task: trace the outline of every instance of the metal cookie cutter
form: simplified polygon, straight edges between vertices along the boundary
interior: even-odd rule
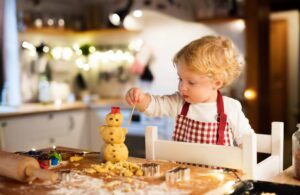
[[[160,174],[160,165],[156,163],[145,163],[143,164],[142,164],[141,168],[143,171],[144,172],[144,176],[148,177],[159,176]]]
[[[166,182],[173,183],[180,181],[189,181],[190,179],[190,168],[189,168],[185,166],[179,166],[167,171],[165,175],[165,178]]]
[[[70,182],[71,178],[71,174],[70,176],[71,170],[69,169],[63,169],[59,171],[60,175],[60,180],[64,182]]]

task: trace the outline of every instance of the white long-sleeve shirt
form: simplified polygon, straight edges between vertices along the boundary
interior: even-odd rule
[[[249,120],[245,116],[242,110],[240,102],[234,99],[229,97],[223,96],[224,106],[224,111],[227,116],[227,120],[229,127],[233,134],[234,139],[238,145],[242,144],[242,138],[243,134],[248,133],[252,133],[254,132],[249,123]],[[151,101],[144,114],[151,117],[154,116],[169,116],[175,119],[181,112],[184,102],[184,100],[180,94],[177,92],[171,95],[157,96],[151,96]],[[191,119],[203,122],[216,122],[217,110],[217,102],[210,102],[208,103],[198,103],[190,104],[188,114],[187,112],[187,117]]]

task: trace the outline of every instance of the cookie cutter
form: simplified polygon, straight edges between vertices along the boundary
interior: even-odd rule
[[[60,181],[69,182],[70,182],[71,178],[71,170],[69,169],[63,169],[59,171],[60,179]]]
[[[180,181],[189,181],[190,179],[190,168],[189,168],[186,166],[178,166],[180,167],[176,167],[167,171],[165,175],[165,181],[170,183],[174,183]]]
[[[142,164],[141,168],[144,173],[144,176],[148,177],[159,176],[160,174],[160,165],[156,163],[146,163]]]

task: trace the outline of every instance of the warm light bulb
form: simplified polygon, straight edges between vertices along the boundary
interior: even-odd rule
[[[22,46],[25,50],[26,49],[33,51],[36,51],[36,49],[34,45],[28,42],[24,41],[22,44]]]
[[[134,12],[132,13],[134,17],[138,18],[142,16],[143,14],[144,13],[140,10],[134,10],[136,11],[132,11]]]
[[[43,48],[43,52],[46,53],[48,53],[50,51],[49,47],[45,46]]]
[[[64,19],[60,18],[58,21],[58,23],[59,27],[63,27],[65,24],[65,23]]]
[[[244,91],[244,95],[245,99],[250,100],[251,100],[255,99],[257,95],[255,90],[251,89],[247,89]]]
[[[235,29],[239,31],[244,31],[246,26],[245,27],[245,23],[244,20],[238,20],[233,23]]]
[[[64,47],[62,50],[62,58],[65,60],[70,60],[73,55],[73,50],[72,49],[68,47]]]
[[[109,15],[109,19],[112,24],[116,26],[119,26],[121,24],[121,20],[119,15],[115,13]]]
[[[47,22],[47,23],[49,26],[53,26],[54,24],[54,20],[51,18],[49,18]]]
[[[90,46],[89,48],[89,52],[92,53],[96,51],[96,48],[94,46]]]
[[[37,28],[41,28],[43,26],[43,22],[42,19],[38,18],[36,20],[35,18],[34,24]]]
[[[75,51],[80,50],[80,47],[78,43],[74,43],[72,46],[72,47]]]

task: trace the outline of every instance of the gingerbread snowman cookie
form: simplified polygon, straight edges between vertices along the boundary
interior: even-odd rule
[[[116,162],[122,161],[126,161],[128,158],[128,151],[127,147],[124,143],[126,134],[127,134],[127,129],[121,127],[123,121],[123,117],[121,113],[120,112],[120,108],[118,107],[112,107],[110,113],[106,115],[105,121],[105,125],[99,127],[99,132],[101,136],[105,143],[102,148],[102,156],[105,161]]]

